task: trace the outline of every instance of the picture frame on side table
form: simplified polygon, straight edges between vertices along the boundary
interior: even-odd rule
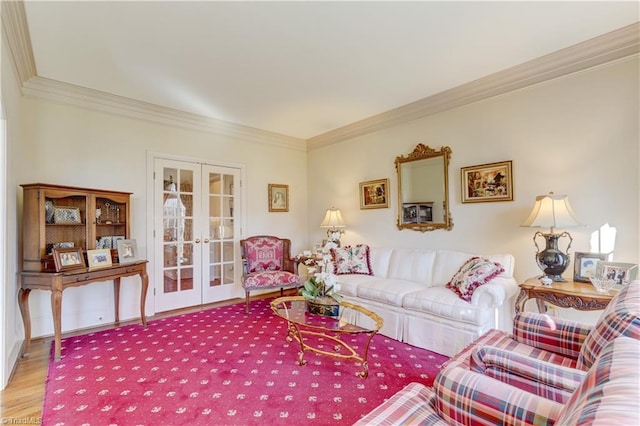
[[[111,249],[97,249],[95,250],[88,250],[87,255],[88,263],[90,268],[105,267],[112,266]]]
[[[498,162],[461,168],[461,199],[462,203],[492,202],[505,201],[513,201],[514,195],[512,168],[512,161],[508,161]]]
[[[629,263],[600,261],[599,261],[597,267],[596,276],[606,279],[614,279],[616,283],[615,289],[627,284],[636,279],[638,271],[638,264]]]
[[[598,262],[607,260],[609,254],[603,253],[575,252],[574,273],[573,281],[580,282],[590,282],[590,278],[596,277]]]
[[[389,208],[389,178],[370,181],[360,182],[359,186],[360,200],[360,209],[364,209]]]
[[[268,192],[269,208],[269,212],[289,212],[289,189],[288,185],[278,184],[268,184]]]
[[[135,239],[122,239],[117,241],[118,262],[121,264],[134,262],[138,260],[138,253],[137,244]]]
[[[58,248],[56,247],[52,249],[52,254],[54,261],[56,272],[60,272],[85,267],[85,262],[82,249],[74,247],[64,248]]]

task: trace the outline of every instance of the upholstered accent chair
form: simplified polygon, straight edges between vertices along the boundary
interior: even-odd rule
[[[284,289],[300,287],[300,277],[296,274],[297,262],[290,255],[291,240],[267,235],[261,235],[247,238],[240,241],[242,264],[242,285],[245,291],[246,307],[246,313],[249,313],[250,291],[257,290],[274,289],[279,288],[282,296]]]

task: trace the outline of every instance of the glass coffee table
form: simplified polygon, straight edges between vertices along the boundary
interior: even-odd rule
[[[344,301],[340,303],[339,316],[331,317],[307,313],[305,298],[301,296],[279,297],[271,302],[271,308],[276,315],[286,320],[288,326],[286,340],[291,343],[295,339],[300,345],[300,351],[298,355],[298,365],[305,365],[304,354],[307,350],[328,356],[345,359],[354,359],[361,362],[363,370],[357,374],[362,378],[368,377],[368,368],[367,355],[372,338],[379,331],[383,324],[383,319],[376,314],[360,306]],[[365,335],[363,348],[359,354],[352,345],[346,342],[341,338],[352,335]],[[325,350],[327,339],[332,346],[333,351]]]

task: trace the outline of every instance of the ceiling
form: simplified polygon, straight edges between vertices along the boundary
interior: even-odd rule
[[[37,76],[189,113],[298,138],[308,139],[442,92],[637,22],[639,10],[638,1],[500,2],[459,1],[385,2],[224,2],[202,1],[81,2],[25,1],[25,12]]]

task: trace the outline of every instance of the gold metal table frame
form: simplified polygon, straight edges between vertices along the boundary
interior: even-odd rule
[[[306,365],[304,358],[305,351],[310,351],[332,357],[344,359],[355,359],[362,364],[363,371],[356,373],[360,377],[365,379],[368,375],[368,363],[367,358],[370,344],[373,337],[383,325],[383,319],[376,314],[360,306],[344,301],[340,302],[340,317],[325,317],[306,312],[305,298],[301,296],[279,297],[270,303],[273,313],[287,321],[287,335],[285,339],[289,342],[296,341],[300,346],[297,361],[299,365]],[[368,335],[361,355],[350,345],[341,339],[341,335],[365,334]],[[324,350],[309,343],[309,337],[316,337],[328,340],[334,344],[333,352]],[[364,327],[353,324],[357,314],[362,314],[372,321],[373,327]],[[347,353],[340,353],[344,349]]]

